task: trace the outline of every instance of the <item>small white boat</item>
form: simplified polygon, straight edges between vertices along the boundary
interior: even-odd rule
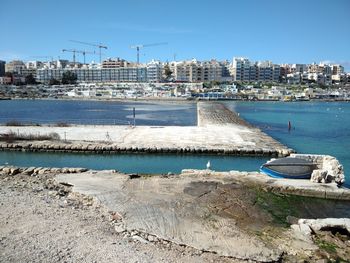
[[[317,168],[314,163],[304,159],[291,157],[287,157],[285,158],[281,158],[270,161],[264,164],[260,167],[260,171],[272,177],[277,178],[302,179],[310,179],[313,170]]]

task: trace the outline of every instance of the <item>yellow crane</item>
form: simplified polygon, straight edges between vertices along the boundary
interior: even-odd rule
[[[137,64],[139,64],[139,55],[140,49],[147,47],[157,46],[162,45],[166,45],[169,43],[165,42],[160,42],[160,43],[144,44],[134,45],[130,46],[130,48],[135,49],[136,49],[137,53]]]
[[[99,48],[99,53],[100,63],[102,63],[102,54],[101,49],[105,49],[109,48],[105,45],[104,45],[101,43],[98,44],[86,42],[74,40],[69,40],[72,42],[86,45],[93,46]]]

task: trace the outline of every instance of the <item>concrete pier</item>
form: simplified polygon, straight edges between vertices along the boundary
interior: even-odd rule
[[[293,151],[256,128],[252,127],[237,115],[220,103],[200,102],[198,106],[198,126],[187,127],[175,126],[113,126],[109,125],[101,126],[73,126],[65,127],[43,126],[20,126],[16,127],[0,126],[0,134],[12,132],[19,134],[44,134],[57,133],[62,140],[56,141],[28,141],[0,142],[0,150],[41,151],[70,152],[87,152],[106,153],[129,152],[154,153],[194,153],[240,155],[249,156],[287,156]]]

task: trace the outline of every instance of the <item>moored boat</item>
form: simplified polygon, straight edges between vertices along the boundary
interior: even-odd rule
[[[277,178],[302,179],[310,179],[313,170],[317,168],[314,163],[304,159],[291,157],[275,159],[264,164],[260,167],[260,171],[272,177]]]

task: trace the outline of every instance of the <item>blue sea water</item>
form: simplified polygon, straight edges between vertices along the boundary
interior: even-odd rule
[[[99,170],[110,169],[115,169],[127,173],[154,174],[180,173],[182,169],[206,169],[206,165],[209,159],[211,163],[211,169],[217,171],[228,171],[232,170],[245,171],[257,171],[260,165],[268,160],[263,157],[249,158],[228,156],[208,155],[203,155],[149,154],[112,154],[114,155],[104,154],[50,153],[0,151],[0,165],[6,162],[15,165],[25,167],[31,166],[52,167],[82,167]]]
[[[226,103],[228,107],[237,112],[247,121],[260,128],[269,135],[300,153],[328,154],[337,157],[344,166],[347,178],[350,182],[350,103],[344,102],[235,102],[231,101]],[[103,119],[103,124],[124,123],[132,122],[134,106],[136,110],[136,125],[196,125],[196,103],[163,103],[82,101],[28,100],[12,100],[10,101],[0,101],[0,120],[28,120],[39,123],[69,121],[73,120],[77,123],[100,123]],[[51,154],[0,152],[0,165],[6,162],[16,165],[49,166],[79,166],[97,169],[115,169],[127,172],[156,173],[178,172],[184,168],[204,168],[209,158],[215,170],[242,170],[251,171],[258,170],[260,165],[265,162],[267,158],[245,158],[217,156],[159,155],[107,155]],[[291,121],[292,129],[288,132],[288,121]]]
[[[283,102],[228,102],[227,106],[239,113],[241,117],[248,121],[279,141],[300,153],[328,154],[336,157],[343,164],[347,180],[350,182],[350,103],[346,102],[291,102],[287,103]],[[288,131],[288,122],[291,122],[292,129]]]
[[[0,100],[0,123],[5,123],[14,120],[27,123],[37,123],[42,124],[64,122],[79,124],[133,124],[133,108],[135,108],[136,125],[178,125],[187,126],[196,125],[197,121],[197,111],[195,103],[180,103],[164,102],[158,103],[132,102],[100,101],[50,100]]]

